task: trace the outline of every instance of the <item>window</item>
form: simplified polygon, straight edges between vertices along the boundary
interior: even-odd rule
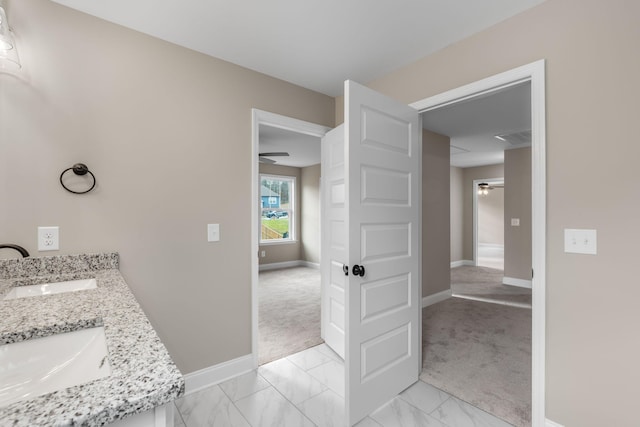
[[[261,216],[260,243],[295,241],[294,231],[295,205],[295,177],[268,175],[260,174]]]

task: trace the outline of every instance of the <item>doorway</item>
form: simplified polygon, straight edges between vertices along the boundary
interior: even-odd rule
[[[545,404],[544,400],[545,368],[545,254],[546,219],[545,188],[545,95],[544,60],[532,63],[411,104],[415,108],[421,112],[433,111],[446,106],[484,96],[530,81],[531,105],[531,174],[532,228],[531,257],[533,269],[532,288],[531,341],[532,349],[531,366],[532,394],[531,403],[532,407],[531,416],[533,426],[542,426],[545,422]]]
[[[473,220],[474,246],[474,262],[476,266],[493,268],[504,271],[504,177],[501,178],[486,178],[473,181],[474,189],[472,193],[474,198],[474,216]]]
[[[297,313],[308,321],[309,304],[313,305],[314,280],[319,281],[319,271],[314,268],[316,263],[300,260],[302,236],[305,230],[301,225],[302,217],[303,181],[314,182],[313,176],[306,180],[302,171],[313,156],[308,154],[309,158],[301,159],[305,154],[294,155],[291,140],[279,146],[272,145],[274,140],[288,140],[291,134],[302,136],[307,144],[312,144],[315,139],[319,149],[319,140],[331,128],[260,110],[254,109],[252,127],[253,134],[252,155],[252,260],[251,264],[252,278],[252,352],[254,368],[262,363],[286,356],[289,348],[293,352],[306,342],[315,343],[304,327],[300,328],[302,344],[295,342],[296,338],[288,339],[286,325],[282,325],[282,315],[291,317],[292,323],[299,324],[296,318]],[[263,319],[262,328],[269,331],[268,339],[276,342],[263,341],[263,349],[267,351],[261,357],[260,338],[260,323]],[[285,286],[282,281],[295,282],[305,287]],[[284,160],[289,157],[298,157],[294,163]],[[319,234],[316,251],[319,256]],[[318,307],[321,300],[318,294]],[[309,170],[311,176],[316,172]],[[261,146],[261,128],[263,141]]]

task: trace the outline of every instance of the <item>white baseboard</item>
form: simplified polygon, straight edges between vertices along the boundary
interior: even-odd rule
[[[459,261],[455,261],[451,262],[450,268],[454,268],[462,266],[474,266],[474,262],[471,260],[457,260]]]
[[[531,289],[532,287],[532,282],[531,280],[527,280],[515,278],[508,277],[504,276],[506,277],[503,277],[502,283],[506,285],[514,286]]]
[[[274,263],[264,264],[259,264],[259,271],[264,271],[280,269],[298,267],[302,266],[307,267],[318,269],[320,268],[320,264],[314,263],[308,261],[300,260],[296,260],[294,261],[290,261]]]
[[[211,386],[222,382],[239,375],[249,372],[254,369],[254,363],[253,356],[250,354],[235,359],[212,366],[184,375],[185,383],[185,395],[190,394]]]
[[[564,427],[564,426],[560,424],[555,422],[548,419],[546,419],[545,422],[545,427]]]
[[[479,243],[478,245],[479,247],[488,248],[500,249],[504,249],[504,245],[503,244],[487,243]]]
[[[445,300],[451,297],[453,292],[449,289],[422,298],[422,308],[432,305]]]

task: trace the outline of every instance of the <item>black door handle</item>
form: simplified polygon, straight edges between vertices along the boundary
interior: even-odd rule
[[[343,271],[346,277],[347,276],[348,276],[349,271],[349,267],[347,265],[343,265]]]
[[[363,277],[365,274],[365,270],[364,266],[354,265],[352,271],[355,276],[358,276]]]

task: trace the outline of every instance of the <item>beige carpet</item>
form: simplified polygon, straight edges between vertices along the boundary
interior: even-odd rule
[[[423,369],[420,378],[424,381],[507,421],[516,426],[530,426],[531,410],[531,315],[530,309],[457,298],[451,298],[423,309]]]
[[[504,274],[503,270],[486,267],[464,266],[451,269],[451,288],[454,296],[469,298],[476,298],[482,300],[499,303],[520,305],[524,306],[531,307],[531,289],[524,288],[502,284],[502,279]]]
[[[322,343],[320,336],[321,302],[321,293],[320,270],[304,267],[292,268],[260,272],[259,277],[259,327],[258,358],[261,365]]]

